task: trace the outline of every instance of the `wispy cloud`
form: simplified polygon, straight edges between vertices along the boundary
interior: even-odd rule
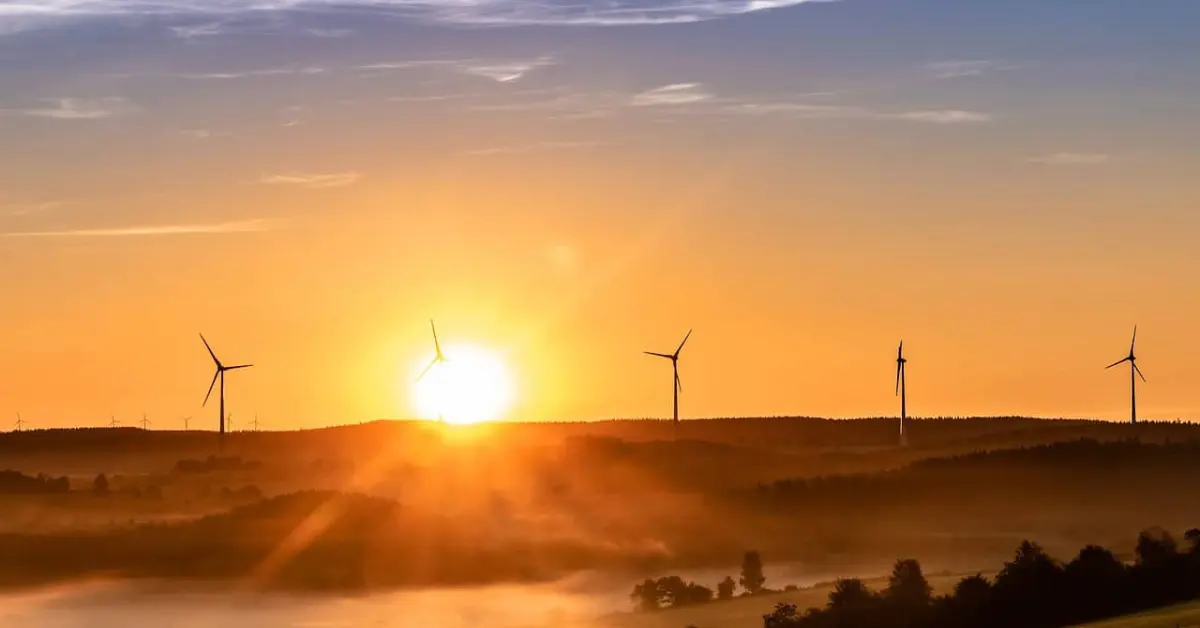
[[[927,64],[926,68],[935,79],[949,79],[975,77],[992,72],[1012,70],[1017,68],[1017,66],[998,61],[982,60],[969,60],[965,61],[944,61]]]
[[[552,57],[540,57],[535,59],[492,63],[466,62],[459,64],[460,70],[465,74],[487,78],[499,82],[512,82],[520,79],[533,70],[544,67],[551,66],[556,63]]]
[[[1063,152],[1028,158],[1028,162],[1052,166],[1097,166],[1106,164],[1111,161],[1111,156],[1103,153],[1085,153]]]
[[[126,99],[118,97],[109,97],[94,99],[66,98],[56,98],[42,99],[43,106],[23,109],[14,109],[0,110],[0,113],[4,113],[56,120],[95,120],[108,118],[132,112],[136,110],[135,106]]]
[[[358,182],[362,177],[361,173],[355,172],[344,172],[342,173],[318,174],[284,174],[268,175],[261,178],[260,182],[267,185],[293,186],[314,189],[323,189],[349,186]]]
[[[335,7],[347,9],[363,8],[400,18],[455,25],[504,26],[538,25],[595,27],[693,23],[829,0],[697,0],[686,2],[670,0],[643,0],[635,4],[593,0],[571,3],[545,2],[538,0],[482,0],[474,3],[454,0],[268,0],[31,0],[0,3],[0,35],[85,19],[138,16],[175,17],[208,21],[172,27],[172,32],[183,38],[204,37],[228,33],[227,20],[251,17],[268,19],[289,12]]]
[[[278,223],[262,219],[206,224],[145,225],[113,228],[83,229],[52,231],[24,232],[14,232],[4,233],[4,237],[45,238],[95,237],[123,237],[237,233],[267,231]]]
[[[305,75],[317,75],[327,73],[327,68],[311,66],[300,68],[278,68],[232,72],[223,72],[188,74],[179,75],[183,78],[195,80],[233,80],[259,77]]]
[[[223,137],[231,134],[226,131],[216,131],[208,129],[183,129],[175,132],[176,134],[185,137],[198,140],[205,140],[217,137]]]
[[[355,30],[344,28],[308,28],[305,32],[310,35],[321,38],[343,38],[354,34]]]
[[[63,205],[58,201],[14,205],[10,206],[0,206],[0,216],[12,217],[36,215],[52,210]]]
[[[692,104],[709,100],[713,96],[703,90],[702,85],[698,83],[676,83],[655,88],[634,95],[629,103],[635,106],[672,106]]]
[[[576,149],[609,146],[612,142],[598,141],[545,141],[532,144],[516,146],[497,147],[471,150],[466,152],[467,155],[476,156],[487,156],[507,154],[522,154],[549,150]]]
[[[891,119],[923,123],[952,125],[961,124],[974,124],[990,122],[994,120],[994,115],[973,111],[947,109],[945,110],[923,110],[894,113],[881,113],[876,115],[882,119]]]

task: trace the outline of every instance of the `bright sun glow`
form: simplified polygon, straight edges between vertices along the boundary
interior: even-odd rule
[[[493,352],[474,345],[447,345],[444,349],[446,361],[435,365],[424,378],[414,384],[413,395],[416,409],[422,417],[431,419],[442,418],[448,423],[461,424],[473,424],[497,420],[507,412],[513,402],[514,392],[511,374],[503,360]],[[424,369],[428,361],[419,366]]]

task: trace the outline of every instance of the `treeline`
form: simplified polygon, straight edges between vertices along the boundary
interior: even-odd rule
[[[1019,546],[1014,556],[992,580],[979,575],[962,579],[948,595],[935,596],[917,561],[909,559],[897,561],[884,591],[875,592],[858,579],[838,579],[825,607],[800,612],[794,605],[782,603],[764,618],[764,628],[1002,628],[1012,626],[1027,628],[1057,628],[1134,613],[1194,599],[1200,597],[1200,529],[1189,530],[1185,536],[1187,547],[1181,551],[1173,537],[1162,529],[1150,529],[1139,534],[1135,562],[1126,565],[1109,550],[1096,546],[1085,546],[1074,559],[1062,565],[1035,543],[1026,541]]]
[[[29,476],[13,470],[0,471],[0,494],[18,495],[66,493],[70,491],[70,484],[67,477],[52,477],[41,474],[34,476]]]
[[[943,511],[945,502],[1004,505],[1019,497],[1027,506],[1032,499],[1047,499],[1052,503],[1065,493],[1099,499],[1172,497],[1184,486],[1192,486],[1200,477],[1200,443],[1175,441],[1169,444],[1152,444],[1131,440],[1101,442],[1089,439],[921,460],[894,471],[784,479],[758,485],[746,498],[775,511],[824,509],[844,513],[861,507],[877,513],[888,509],[926,512],[929,507]]]
[[[758,552],[752,551],[745,554],[739,580],[735,582],[729,575],[716,585],[716,593],[708,587],[684,580],[678,576],[667,576],[656,579],[648,579],[634,587],[630,596],[636,610],[640,612],[651,612],[666,608],[676,608],[707,603],[715,599],[728,600],[733,598],[740,584],[743,591],[742,595],[756,595],[772,592],[765,587],[766,578],[763,571],[763,562]]]

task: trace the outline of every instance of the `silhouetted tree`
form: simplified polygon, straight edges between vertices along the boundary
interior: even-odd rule
[[[1126,594],[1127,577],[1125,565],[1110,551],[1101,547],[1090,545],[1083,548],[1075,558],[1065,566],[1064,571],[1067,587],[1065,602],[1071,607],[1073,616],[1083,620],[1099,619],[1119,612],[1125,605],[1124,599]]]
[[[1184,538],[1188,545],[1188,551],[1194,553],[1200,550],[1200,528],[1191,528],[1185,532]]]
[[[107,495],[110,491],[108,478],[102,473],[95,477],[92,484],[92,489],[95,494],[100,495]]]
[[[762,593],[766,578],[763,572],[763,564],[760,554],[756,551],[749,551],[744,556],[739,583],[748,594],[754,595]]]
[[[722,600],[732,599],[735,593],[736,583],[732,577],[728,576],[718,584],[717,591],[718,598]]]
[[[799,624],[801,618],[795,605],[787,603],[779,602],[771,613],[763,616],[764,624],[764,628],[790,628]]]
[[[659,593],[657,584],[654,580],[648,579],[642,583],[634,586],[633,590],[630,596],[636,610],[645,612],[658,610],[660,608],[659,601]]]
[[[885,594],[889,601],[907,608],[921,608],[929,605],[932,600],[932,588],[924,576],[919,561],[912,559],[900,559],[895,564]]]

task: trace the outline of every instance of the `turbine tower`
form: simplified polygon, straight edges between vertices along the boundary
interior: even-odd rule
[[[423,380],[434,367],[447,361],[447,359],[444,355],[441,348],[434,321],[431,318],[430,324],[436,352],[434,357],[426,368],[421,372],[416,381],[419,382]],[[443,409],[439,408],[438,422],[444,422]]]
[[[646,355],[663,358],[671,360],[674,374],[673,397],[673,426],[674,438],[678,439],[679,413],[679,394],[681,391],[681,382],[678,371],[678,363],[681,352],[690,337],[692,330],[689,330],[686,336],[673,354],[668,354],[645,351]]]
[[[192,418],[191,416],[187,416],[182,419],[184,423],[185,427],[185,431],[189,431],[190,429],[190,421]]]
[[[906,406],[906,365],[907,361],[903,355],[903,341],[901,341],[899,347],[897,356],[896,387],[896,394],[900,396],[901,403],[900,428],[900,443],[902,446],[906,444],[906,438],[905,425],[907,417]]]
[[[1136,363],[1135,347],[1137,332],[1137,326],[1135,325],[1128,356],[1110,365],[1105,368],[1110,369],[1126,362],[1130,364],[1131,372],[1131,424],[1136,424],[1137,420],[1136,398],[1136,383],[1138,376],[1145,382],[1145,378]]]
[[[233,366],[225,366],[217,357],[209,344],[202,334],[199,334],[215,365],[216,370],[202,406],[206,406],[208,400],[219,378],[220,382],[220,415],[219,432],[222,444],[226,430],[225,395],[225,375],[227,371],[243,369],[253,366],[252,364],[239,365]]]

